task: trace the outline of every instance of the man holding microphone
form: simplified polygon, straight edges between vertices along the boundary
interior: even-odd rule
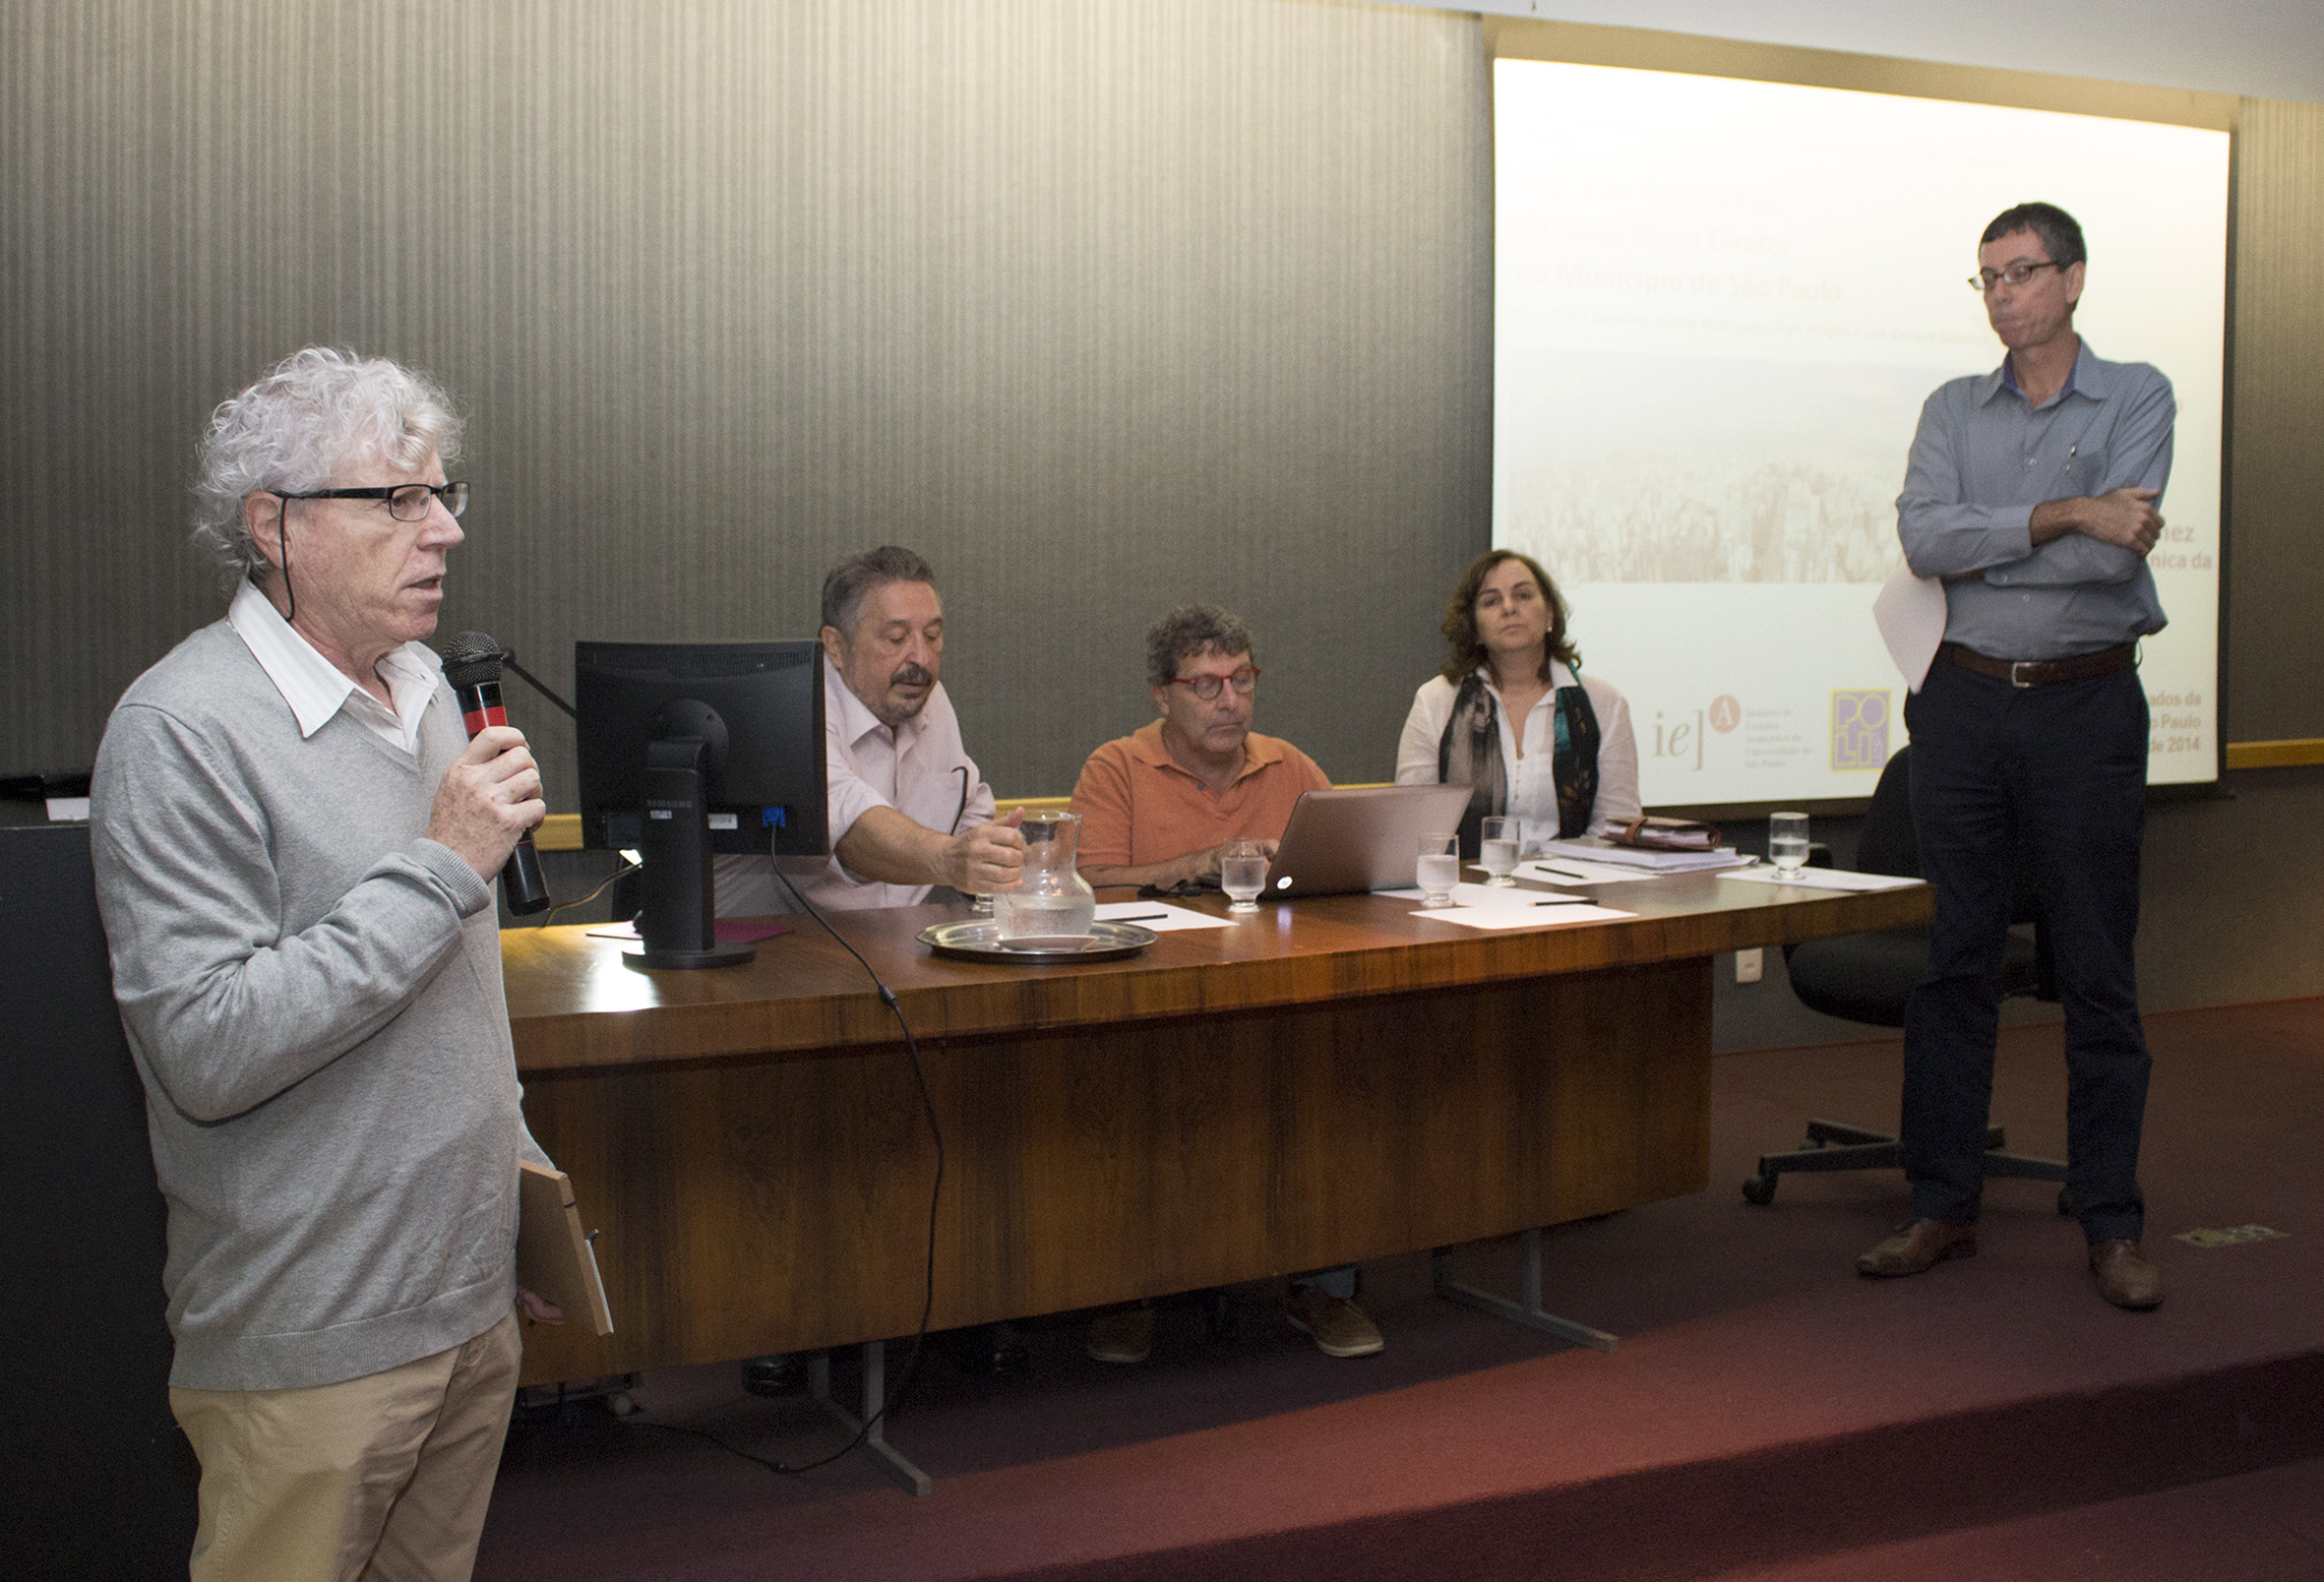
[[[391,362],[309,347],[216,409],[201,449],[199,544],[219,557],[234,594],[225,618],[193,634],[128,689],[108,723],[92,783],[93,856],[117,1000],[148,1100],[150,1138],[168,1213],[167,1310],[175,1342],[170,1404],[202,1463],[194,1578],[468,1577],[517,1383],[518,1310],[553,1322],[557,1309],[515,1285],[519,1159],[547,1164],[521,1118],[503,990],[492,880],[544,812],[538,772],[519,731],[496,725],[471,740],[429,649],[467,486],[447,481],[460,423],[440,389]]]

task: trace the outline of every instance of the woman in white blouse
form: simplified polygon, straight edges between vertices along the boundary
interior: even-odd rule
[[[1442,628],[1451,649],[1440,675],[1420,686],[1401,735],[1396,777],[1398,784],[1466,783],[1473,791],[1460,832],[1462,853],[1474,857],[1483,817],[1509,815],[1524,819],[1526,842],[1599,832],[1627,823],[1640,815],[1636,749],[1626,704],[1618,690],[1601,679],[1577,675],[1578,654],[1567,634],[1567,609],[1546,572],[1528,556],[1496,548],[1471,564],[1448,602]]]

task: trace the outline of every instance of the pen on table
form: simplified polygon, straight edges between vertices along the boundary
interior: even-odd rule
[[[1120,922],[1131,922],[1161,920],[1166,920],[1169,915],[1167,911],[1145,914],[1134,914],[1105,918],[1101,921]]]
[[[1575,904],[1591,904],[1586,897],[1572,896],[1533,901],[1529,904],[1537,907]]]

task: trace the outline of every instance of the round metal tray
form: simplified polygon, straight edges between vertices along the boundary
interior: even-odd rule
[[[1027,937],[1003,941],[997,921],[981,919],[934,925],[915,936],[938,955],[976,961],[1020,964],[1111,961],[1132,957],[1156,940],[1156,932],[1134,924],[1095,921],[1088,936]]]

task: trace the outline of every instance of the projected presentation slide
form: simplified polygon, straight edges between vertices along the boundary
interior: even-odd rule
[[[1895,505],[1922,402],[1944,380],[1995,370],[2004,355],[1970,285],[1982,228],[2001,209],[2036,198],[2060,205],[2084,225],[2090,264],[2075,328],[2101,357],[2154,363],[2172,381],[2179,410],[2164,538],[2149,558],[2170,625],[2143,644],[2154,782],[2208,780],[2216,774],[2220,468],[2229,147],[2226,133],[2175,126],[1734,80],[1503,59],[1496,63],[1497,277],[1494,536],[1540,559],[1569,599],[1585,668],[1624,690],[1638,738],[1643,800],[1654,806],[1867,796],[1887,756],[1904,743],[1904,687],[1870,614],[1875,593],[1900,563]]]

